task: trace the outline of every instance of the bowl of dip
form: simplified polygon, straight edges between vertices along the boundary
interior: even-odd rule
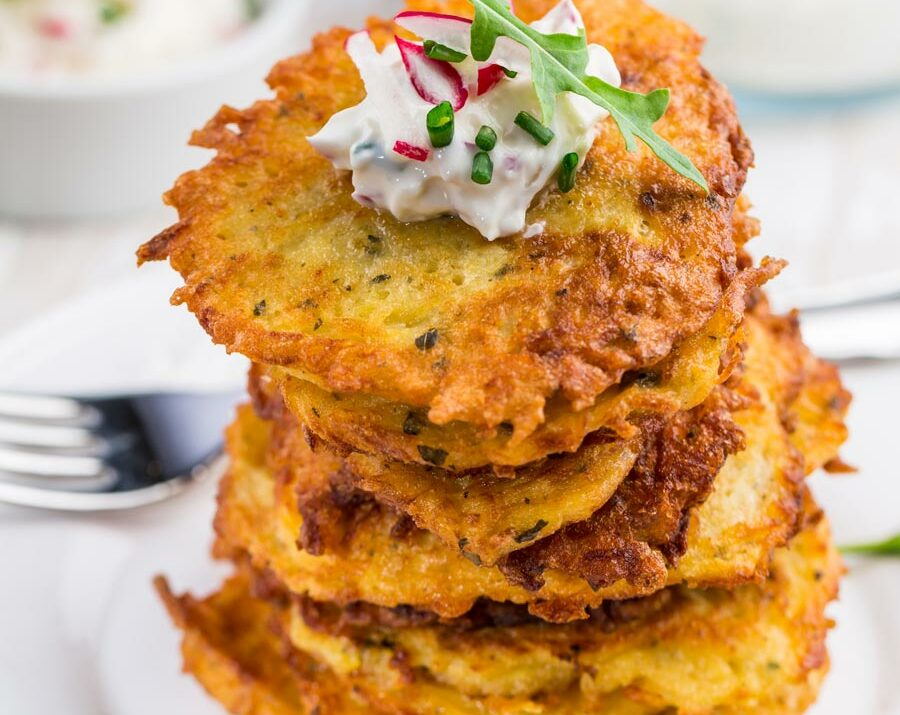
[[[900,88],[900,3],[893,0],[757,0],[654,0],[654,5],[687,21],[708,37],[704,57],[711,70],[735,89],[743,92],[796,97],[822,97],[891,91]]]
[[[242,107],[259,95],[264,77],[276,60],[301,50],[307,37],[302,30],[309,0],[0,0],[0,215],[31,218],[74,218],[119,213],[153,206],[181,172],[204,163],[203,153],[186,145],[192,130],[201,126],[224,103]]]

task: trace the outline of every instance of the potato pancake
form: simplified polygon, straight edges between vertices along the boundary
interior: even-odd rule
[[[270,568],[289,589],[321,601],[364,601],[386,606],[405,604],[451,617],[463,614],[480,597],[528,604],[530,611],[555,622],[585,617],[584,607],[598,606],[604,599],[621,599],[650,594],[669,584],[685,583],[695,586],[729,586],[765,577],[772,549],[784,544],[797,531],[804,472],[820,466],[822,457],[835,455],[842,441],[840,400],[821,400],[826,412],[795,417],[790,410],[791,399],[810,405],[817,401],[805,398],[804,376],[783,367],[783,352],[799,367],[806,363],[806,353],[795,333],[769,331],[767,318],[748,316],[747,366],[740,377],[752,399],[733,417],[743,432],[746,448],[730,457],[716,477],[712,492],[685,525],[674,524],[674,535],[685,540],[678,565],[670,564],[662,548],[646,549],[654,524],[643,524],[640,509],[649,506],[638,489],[629,509],[633,519],[615,518],[616,503],[587,520],[616,527],[621,553],[607,543],[598,566],[591,555],[595,539],[609,536],[574,524],[506,556],[501,569],[476,564],[458,545],[448,545],[429,532],[411,527],[406,517],[353,490],[317,506],[331,510],[316,521],[330,534],[304,535],[304,522],[297,497],[297,469],[279,470],[277,481],[267,460],[271,451],[272,427],[246,406],[228,436],[233,465],[222,485],[216,525],[224,549],[248,553],[259,568]],[[785,427],[809,418],[834,425],[817,445],[808,465]],[[634,553],[643,554],[640,571],[594,590],[583,577]],[[309,466],[325,478],[342,471],[341,458],[323,451],[306,450]],[[333,548],[317,550],[318,556],[297,548],[297,543],[317,539]],[[666,502],[654,507],[673,529]],[[844,395],[840,381],[830,385],[832,395]],[[822,381],[813,381],[811,390],[822,392]]]
[[[509,423],[487,433],[473,425],[458,421],[443,425],[432,424],[426,412],[366,394],[330,392],[277,368],[259,372],[259,378],[272,377],[295,416],[324,440],[399,461],[434,465],[451,471],[471,469],[487,465],[520,466],[553,454],[575,451],[587,435],[599,429],[611,430],[623,437],[635,436],[634,418],[649,413],[665,416],[699,405],[717,385],[726,379],[741,353],[736,347],[742,337],[738,331],[748,294],[778,272],[783,264],[770,260],[757,269],[746,269],[732,282],[720,306],[703,328],[677,345],[665,361],[627,375],[623,382],[608,389],[584,410],[576,411],[561,396],[549,401],[544,411],[544,422],[526,437],[517,437]]]
[[[542,193],[529,210],[528,224],[544,223],[544,233],[531,239],[518,235],[490,242],[452,216],[408,224],[353,202],[349,173],[335,170],[307,141],[333,114],[364,99],[363,83],[343,46],[349,30],[335,30],[316,37],[311,51],[278,64],[268,78],[276,96],[242,111],[224,107],[192,141],[217,153],[205,168],[182,175],[166,199],[179,213],[179,221],[140,248],[140,261],[168,259],[185,281],[172,300],[186,304],[217,343],[337,393],[361,392],[423,410],[437,426],[459,421],[491,430],[507,422],[521,439],[543,422],[546,402],[557,395],[578,412],[625,375],[658,362],[711,318],[738,269],[732,216],[753,156],[727,92],[698,62],[703,40],[694,31],[637,0],[579,0],[589,40],[603,43],[616,59],[626,89],[644,92],[668,86],[674,98],[655,130],[693,161],[710,183],[709,196],[661,163],[645,146],[629,154],[613,121],[604,122],[572,193]],[[516,7],[523,20],[533,20],[551,7],[551,0],[534,1]],[[471,14],[468,2],[451,0],[410,5]],[[389,22],[372,21],[370,28],[377,45],[392,41],[394,29]]]
[[[234,712],[264,715],[298,712],[299,691],[309,712],[339,715],[358,712],[363,698],[374,712],[417,715],[511,715],[516,712],[549,715],[596,712],[617,715],[683,713],[694,715],[799,714],[813,701],[827,668],[825,606],[835,596],[842,565],[830,539],[827,523],[811,503],[807,505],[807,526],[788,547],[776,551],[769,580],[728,591],[674,588],[650,598],[621,604],[615,611],[598,610],[585,622],[563,626],[531,621],[526,616],[484,625],[464,618],[461,623],[421,623],[408,611],[367,619],[345,618],[326,603],[313,612],[300,601],[275,597],[264,589],[254,598],[247,578],[238,574],[219,593],[201,602],[187,596],[176,598],[160,587],[171,613],[184,634],[185,667]],[[289,656],[269,670],[267,655],[280,652]]]

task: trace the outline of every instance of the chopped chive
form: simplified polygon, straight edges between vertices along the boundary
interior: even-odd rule
[[[562,160],[558,176],[558,186],[561,192],[566,193],[570,191],[574,188],[575,184],[577,168],[579,160],[578,154],[574,152],[570,152],[565,155]]]
[[[525,111],[521,111],[515,118],[515,124],[529,134],[540,144],[546,146],[552,141],[555,135],[553,131],[542,124],[539,120],[529,113]]]
[[[433,147],[438,148],[446,147],[452,142],[454,134],[454,114],[452,106],[449,101],[444,101],[430,110],[427,115],[426,122],[428,132]]]
[[[507,69],[507,68],[501,66],[502,71],[503,71],[507,78],[513,79],[513,78],[517,77],[518,73],[517,71]]]
[[[490,127],[484,124],[480,129],[475,138],[475,143],[478,148],[484,151],[488,152],[494,149],[497,141],[497,133]]]
[[[473,161],[473,165],[471,177],[472,181],[481,185],[486,185],[491,183],[493,170],[493,163],[489,155],[485,152],[481,151],[476,154]]]
[[[425,55],[432,59],[456,63],[462,62],[467,56],[466,54],[431,40],[424,41],[424,49]]]

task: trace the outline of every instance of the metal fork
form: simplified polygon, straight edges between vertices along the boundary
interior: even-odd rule
[[[178,494],[194,483],[219,470],[223,431],[240,395],[231,393],[193,394],[162,393],[91,399],[0,393],[0,503],[62,511],[109,511],[133,508],[159,502]]]

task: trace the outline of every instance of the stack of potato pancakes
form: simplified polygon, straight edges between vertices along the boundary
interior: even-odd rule
[[[672,103],[656,130],[696,163],[711,185],[708,196],[645,150],[628,153],[613,121],[606,121],[571,194],[548,191],[533,203],[527,222],[544,226],[540,235],[488,241],[454,217],[407,224],[353,201],[350,174],[333,169],[305,140],[336,112],[363,99],[362,82],[343,48],[345,29],[318,36],[310,53],[279,63],[268,79],[277,96],[243,111],[224,108],[193,140],[218,152],[207,167],[182,177],[168,197],[181,220],[141,248],[140,260],[168,259],[185,280],[173,300],[188,305],[214,340],[251,358],[250,397],[226,435],[230,466],[219,491],[215,555],[235,562],[234,576],[208,598],[174,597],[161,579],[157,584],[183,636],[185,666],[229,711],[243,715],[377,713],[418,715],[800,713],[813,701],[827,668],[825,607],[835,595],[842,566],[804,478],[819,467],[838,468],[848,397],[834,368],[813,357],[801,342],[795,317],[772,316],[759,287],[783,267],[770,259],[754,264],[743,246],[758,230],[740,193],[753,156],[727,93],[697,61],[702,42],[693,31],[636,0],[581,0],[589,40],[609,47],[630,90],[671,87]],[[516,0],[516,12],[528,22],[549,9],[550,1]],[[462,1],[414,3],[417,8],[467,15],[472,7]],[[377,45],[393,41],[390,22],[369,23]]]

